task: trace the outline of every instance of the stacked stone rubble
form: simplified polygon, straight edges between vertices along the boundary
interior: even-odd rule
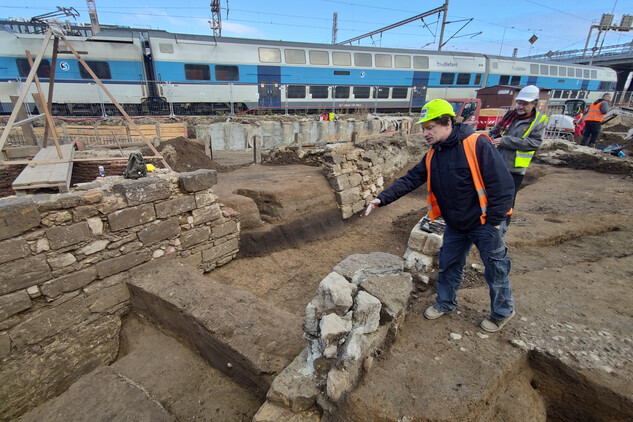
[[[222,207],[211,189],[218,179],[214,170],[200,170],[192,173],[164,173],[137,180],[125,180],[121,177],[106,177],[86,188],[68,193],[7,198],[0,200],[0,380],[0,419],[13,416],[61,392],[80,376],[101,364],[108,364],[117,356],[120,315],[129,311],[129,295],[126,281],[136,272],[160,259],[180,258],[206,272],[229,261],[239,252],[239,216],[231,209]]]
[[[412,287],[411,275],[403,272],[403,259],[390,254],[378,252],[364,255],[351,255],[336,266],[333,271],[321,281],[315,297],[307,306],[304,321],[304,336],[307,346],[302,352],[273,382],[267,396],[267,400],[253,420],[259,422],[279,420],[316,421],[323,414],[333,415],[348,393],[354,389],[363,374],[370,366],[374,355],[386,342],[388,333],[396,329],[401,322]]]
[[[430,281],[435,281],[437,264],[436,260],[443,242],[443,237],[435,233],[430,233],[421,229],[422,218],[412,229],[409,237],[407,250],[404,255],[405,267],[412,275],[417,285],[427,286]]]

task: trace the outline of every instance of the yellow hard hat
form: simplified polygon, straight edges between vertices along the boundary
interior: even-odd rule
[[[156,170],[155,166],[151,164],[147,164],[146,167],[148,172],[152,172]]]
[[[436,99],[431,101],[424,105],[421,111],[421,116],[418,123],[426,122],[432,120],[441,116],[447,114],[454,117],[455,113],[451,104],[446,101],[442,99]]]

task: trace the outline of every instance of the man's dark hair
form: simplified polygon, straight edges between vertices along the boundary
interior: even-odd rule
[[[448,126],[449,122],[450,122],[452,126],[454,126],[456,121],[454,116],[450,116],[449,114],[445,114],[431,120],[443,126]]]

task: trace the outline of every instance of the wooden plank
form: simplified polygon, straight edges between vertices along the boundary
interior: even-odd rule
[[[67,162],[47,164],[39,164],[36,162],[31,162],[14,181],[12,185],[14,190],[18,190],[46,188],[56,188],[63,192],[68,191],[70,182],[70,175],[72,172],[72,160],[74,156],[74,143],[60,145],[65,161]],[[35,157],[33,161],[42,160],[52,160],[58,157],[57,147],[53,146],[51,147],[43,148]]]

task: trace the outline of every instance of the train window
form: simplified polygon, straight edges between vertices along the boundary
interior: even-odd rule
[[[571,91],[570,94],[570,98],[572,99],[576,98],[576,97],[578,93],[577,91]]]
[[[553,93],[553,98],[560,98],[561,96],[561,91],[557,90],[556,89]]]
[[[520,82],[521,76],[516,75],[511,77],[510,85],[520,85]]]
[[[395,87],[393,88],[392,89],[392,98],[395,99],[403,99],[407,98],[408,92],[408,88],[406,87]]]
[[[471,73],[458,73],[457,78],[457,85],[468,85],[470,82]]]
[[[309,56],[310,64],[315,65],[329,65],[329,55],[327,51],[315,50],[310,50],[309,52]]]
[[[410,68],[411,66],[411,57],[407,55],[395,55],[395,67],[398,68]]]
[[[570,91],[566,90],[562,92],[562,98],[565,99],[569,98]]]
[[[27,59],[20,58],[15,60],[18,68],[19,76],[22,77],[27,77],[31,69],[31,67]],[[50,64],[49,60],[42,59],[38,68],[37,73],[38,77],[45,78],[50,78]]]
[[[543,75],[548,75],[548,65],[540,65],[540,74]]]
[[[260,99],[264,99],[268,97],[267,80],[263,80],[262,78],[259,83],[259,89]]]
[[[576,68],[576,78],[582,78],[582,69]]]
[[[310,93],[313,99],[327,99],[328,97],[328,87],[326,86],[310,86]]]
[[[455,77],[455,73],[445,72],[447,73],[442,73],[440,77],[440,85],[451,85],[454,83]]]
[[[481,79],[482,75],[481,74],[477,74],[475,75],[475,79],[474,83],[475,85],[479,85],[481,83]]]
[[[413,59],[413,67],[416,69],[428,69],[429,67],[429,57],[427,56],[414,56]]]
[[[597,79],[597,71],[595,70],[591,70],[591,79]]]
[[[510,76],[508,75],[501,75],[499,81],[499,85],[508,85],[510,82]]]
[[[334,98],[349,98],[350,91],[350,87],[348,86],[336,86],[334,89]]]
[[[280,86],[279,81],[275,80],[272,80],[272,97],[275,98],[279,98],[280,96]]]
[[[590,70],[588,69],[583,69],[583,78],[585,79],[589,79],[590,77]]]
[[[550,71],[550,75],[555,76],[559,75],[558,74],[558,67],[556,66],[550,66],[549,71]]]
[[[112,79],[109,64],[108,62],[100,61],[85,61],[94,73],[99,79]],[[87,72],[83,66],[79,67],[81,77],[84,79],[92,79],[92,76]]]
[[[269,63],[281,63],[281,53],[280,49],[276,48],[271,48],[259,47],[259,58],[260,62]]]
[[[534,75],[538,75],[539,73],[539,65],[537,64],[531,64],[530,67],[530,74]]]
[[[584,99],[586,95],[586,92],[582,91],[580,91],[578,95],[578,99]]]
[[[350,71],[334,71],[334,75],[344,76],[348,76],[350,75]]]
[[[238,66],[216,65],[215,68],[215,79],[218,81],[239,81],[239,70]]]
[[[351,54],[347,52],[333,52],[332,55],[332,62],[334,65],[341,66],[351,66]]]
[[[359,99],[366,99],[370,97],[370,87],[359,87],[357,86],[353,88],[353,92],[354,98]]]
[[[375,57],[375,61],[376,67],[392,68],[392,59],[391,55],[387,54],[376,54]]]
[[[165,43],[159,43],[159,50],[161,53],[172,54],[174,53],[174,48],[173,44]]]
[[[210,80],[210,69],[209,65],[191,64],[185,64],[185,80]]]
[[[306,87],[302,85],[288,85],[287,92],[287,98],[305,98],[306,92]]]
[[[567,76],[570,77],[574,77],[575,73],[574,68],[570,67],[568,68],[567,69]]]
[[[354,56],[354,60],[355,66],[371,67],[372,65],[372,59],[371,54],[365,53],[355,53]]]
[[[373,98],[375,98],[384,99],[389,98],[389,92],[390,88],[388,87],[376,87],[375,89],[374,87]]]
[[[305,51],[300,49],[285,49],[284,51],[285,55],[285,59],[286,63],[291,64],[305,64],[306,60]]]

